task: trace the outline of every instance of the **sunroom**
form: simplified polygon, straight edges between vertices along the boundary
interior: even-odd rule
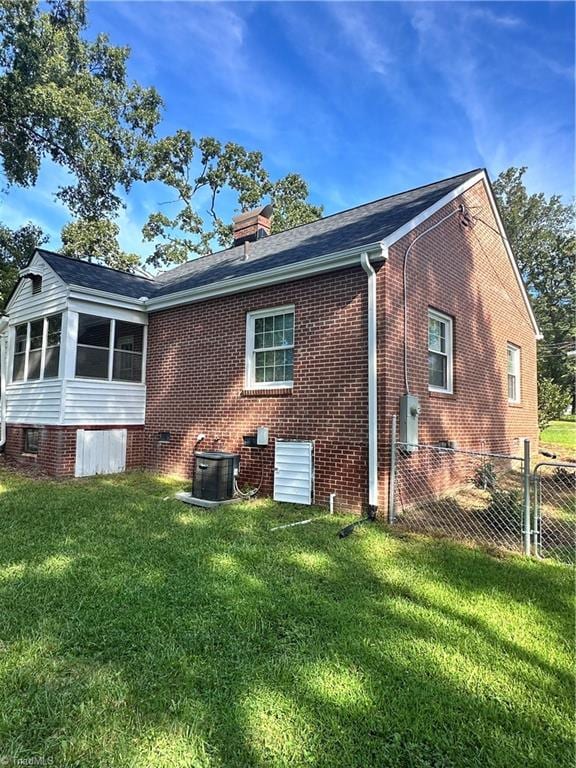
[[[28,446],[43,446],[38,434],[43,428],[74,425],[92,430],[97,427],[115,430],[115,435],[100,436],[90,435],[87,439],[125,442],[127,436],[117,429],[144,424],[145,408],[145,369],[147,330],[147,315],[143,308],[144,298],[127,297],[68,283],[53,269],[40,252],[32,259],[7,307],[8,324],[4,334],[3,398],[2,407],[3,421],[9,433],[11,424],[21,427],[22,454]]]

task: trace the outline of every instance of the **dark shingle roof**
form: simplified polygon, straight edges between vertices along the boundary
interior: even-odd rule
[[[144,296],[150,297],[155,290],[156,281],[129,273],[44,250],[39,248],[39,254],[59,276],[66,283],[113,293],[132,298],[140,298]]]
[[[46,251],[41,251],[42,256],[65,282],[119,294],[134,298],[160,296],[208,285],[226,279],[235,278],[329,254],[379,242],[423,212],[477,173],[478,169],[467,173],[388,197],[287,230],[250,244],[249,259],[244,261],[244,250],[242,246],[231,248],[192,260],[159,275],[152,280],[82,261],[71,259]]]
[[[244,261],[242,245],[193,260],[159,275],[156,279],[159,284],[154,296],[160,296],[183,290],[195,288],[226,279],[235,278],[337,252],[378,242],[394,232],[480,171],[476,170],[464,174],[385,198],[293,228],[250,244],[249,260]]]

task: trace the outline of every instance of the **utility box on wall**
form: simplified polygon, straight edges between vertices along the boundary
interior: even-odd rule
[[[400,399],[399,442],[406,444],[401,446],[402,450],[409,453],[416,451],[418,442],[418,422],[420,410],[418,395],[405,394]]]

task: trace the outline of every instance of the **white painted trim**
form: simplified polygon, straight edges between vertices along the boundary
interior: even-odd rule
[[[514,356],[514,371],[512,375],[516,378],[516,397],[512,399],[508,395],[508,404],[517,405],[522,402],[521,396],[522,390],[521,376],[522,364],[522,358],[521,347],[511,342],[507,342],[506,375],[506,390],[508,393],[508,376],[510,375],[508,369],[508,352],[513,350]]]
[[[295,346],[295,330],[296,326],[295,305],[286,305],[282,306],[252,311],[247,313],[246,318],[245,368],[245,388],[251,390],[289,389],[293,387],[293,381],[273,382],[268,382],[256,383],[253,361],[254,363],[254,353],[257,351],[254,346],[255,326],[255,322],[256,318],[273,316],[283,314],[292,313],[294,317],[293,322],[293,343],[291,348],[294,350]]]
[[[9,315],[9,311],[11,306],[17,299],[25,283],[22,277],[23,273],[27,273],[33,270],[34,265],[40,259],[47,268],[48,268],[54,277],[64,289],[68,290],[68,286],[65,282],[52,268],[38,252],[35,252],[28,266],[19,271],[19,282],[14,292],[4,310],[5,315]]]
[[[135,299],[118,294],[101,290],[70,284],[69,287],[69,295],[70,299],[81,299],[89,301],[93,303],[104,304],[115,307],[123,307],[129,309],[135,309],[141,311],[146,311],[147,296]]]
[[[447,359],[447,385],[445,388],[428,384],[429,391],[447,394],[453,394],[454,390],[453,381],[454,359],[453,351],[454,349],[453,339],[454,329],[453,318],[449,315],[443,313],[432,308],[428,308],[428,319],[433,318],[447,325],[446,344],[446,350],[445,354]],[[432,351],[439,354],[437,350],[430,350],[429,343],[427,347],[428,352]]]
[[[444,196],[438,201],[382,240],[382,246],[387,250],[395,243],[418,227],[436,213],[480,181],[486,178],[484,171],[481,171]]]
[[[367,253],[361,253],[361,265],[367,275],[368,321],[368,452],[369,507],[370,505],[369,516],[375,514],[378,506],[378,404],[377,383],[378,379],[377,356],[377,306],[376,273],[371,264]]]
[[[530,301],[515,258],[511,249],[499,211],[489,181],[484,173],[485,185],[493,214],[497,224],[503,242],[521,291],[524,302],[536,335],[536,340],[542,340],[544,337],[538,326]]]
[[[509,243],[493,194],[489,180],[485,171],[483,170],[473,176],[453,190],[413,219],[405,224],[382,241],[382,247],[387,256],[390,247],[415,229],[445,206],[461,195],[480,181],[484,184],[493,214],[495,218],[506,251],[521,291],[523,299],[531,321],[537,341],[543,338],[536,321],[527,292]]]
[[[219,296],[253,290],[257,288],[299,279],[324,272],[353,266],[357,266],[360,253],[365,251],[373,254],[373,259],[377,261],[385,259],[386,255],[380,242],[363,247],[359,247],[336,253],[325,255],[293,264],[283,266],[228,280],[224,280],[194,289],[189,289],[147,300],[146,307],[151,311],[156,311],[183,304],[196,302]]]

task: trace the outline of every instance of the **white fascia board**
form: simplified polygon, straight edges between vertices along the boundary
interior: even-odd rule
[[[69,298],[90,301],[91,303],[104,304],[115,307],[134,309],[141,311],[146,311],[146,306],[147,302],[146,297],[136,299],[113,293],[101,290],[70,284],[69,289]]]
[[[9,309],[20,293],[22,289],[24,276],[34,271],[33,267],[39,260],[43,262],[44,267],[48,269],[59,283],[67,290],[68,286],[64,281],[43,258],[38,252],[35,252],[27,267],[20,269],[18,273],[19,279],[17,286],[8,303],[5,308],[4,312],[9,315]]]
[[[252,290],[262,287],[300,279],[325,272],[358,265],[361,254],[365,252],[371,254],[374,261],[379,261],[385,259],[387,255],[380,242],[347,250],[271,269],[258,272],[240,277],[209,284],[198,288],[185,290],[151,299],[145,304],[150,311],[156,311],[184,304],[193,303],[215,297]]]
[[[534,329],[535,335],[537,340],[542,340],[544,337],[538,326],[530,301],[529,297],[508,239],[505,230],[492,190],[491,185],[484,174],[484,181],[493,214],[508,256],[519,285],[525,305]]]
[[[421,213],[385,238],[382,242],[383,248],[388,249],[395,243],[418,227],[436,213],[463,193],[480,181],[485,179],[485,171],[480,171],[472,177],[464,182]]]
[[[539,329],[531,306],[527,292],[509,243],[492,191],[490,184],[485,171],[480,171],[424,211],[383,240],[381,244],[387,255],[389,248],[395,243],[415,229],[449,203],[458,197],[480,181],[484,183],[493,214],[506,251],[521,291],[523,299],[533,327],[537,341],[544,337]]]

